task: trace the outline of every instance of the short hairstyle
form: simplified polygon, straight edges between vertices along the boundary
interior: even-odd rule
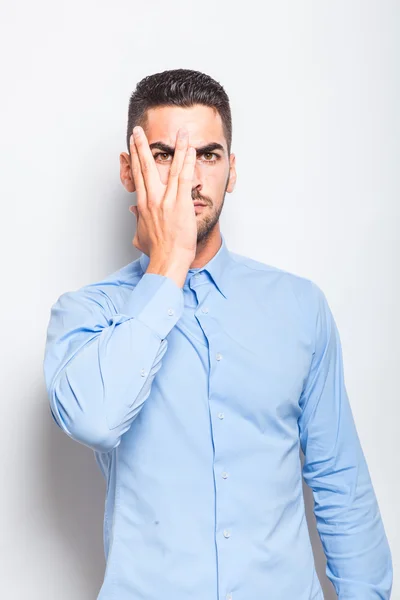
[[[147,116],[146,111],[151,108],[162,106],[178,106],[188,108],[196,104],[201,104],[212,108],[219,113],[222,121],[224,135],[227,143],[228,155],[230,157],[232,137],[232,122],[229,98],[221,84],[202,72],[186,69],[176,69],[164,71],[147,76],[138,83],[130,98],[128,112],[127,136],[125,141],[130,152],[130,137],[134,126],[139,125],[145,128]]]

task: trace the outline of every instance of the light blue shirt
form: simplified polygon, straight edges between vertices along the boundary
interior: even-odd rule
[[[106,572],[97,600],[324,600],[315,568],[302,494],[302,475],[313,492],[317,527],[327,559],[326,572],[341,600],[389,600],[392,583],[392,558],[376,498],[351,411],[344,381],[341,345],[335,322],[323,291],[312,281],[228,250],[223,234],[221,248],[202,269],[189,269],[183,289],[167,276],[145,272],[150,258],[145,254],[102,280],[62,294],[51,308],[44,362],[44,372],[53,419],[67,435],[92,449],[107,483],[104,524]],[[300,446],[304,453],[304,467],[300,461]]]

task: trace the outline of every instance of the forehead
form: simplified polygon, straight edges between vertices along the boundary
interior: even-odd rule
[[[195,146],[199,146],[214,142],[218,142],[226,148],[226,142],[223,131],[222,120],[218,112],[210,107],[202,105],[196,105],[186,108],[175,106],[164,106],[148,109],[146,115],[146,124],[144,128],[148,139],[149,144],[156,141],[161,141],[175,147],[177,131],[180,127],[185,126],[189,133],[189,143]]]

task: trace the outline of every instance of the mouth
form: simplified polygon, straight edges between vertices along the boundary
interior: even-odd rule
[[[194,206],[196,207],[197,206],[204,206],[202,207],[206,206],[206,204],[198,202],[194,202]]]

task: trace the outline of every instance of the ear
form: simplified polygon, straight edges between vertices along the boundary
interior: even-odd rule
[[[236,172],[236,158],[235,154],[231,153],[230,158],[230,164],[229,175],[228,184],[226,188],[226,192],[230,192],[229,193],[233,191],[235,186],[237,177]]]
[[[120,178],[123,185],[128,192],[135,192],[136,190],[131,168],[131,162],[130,155],[123,151],[120,155]]]

